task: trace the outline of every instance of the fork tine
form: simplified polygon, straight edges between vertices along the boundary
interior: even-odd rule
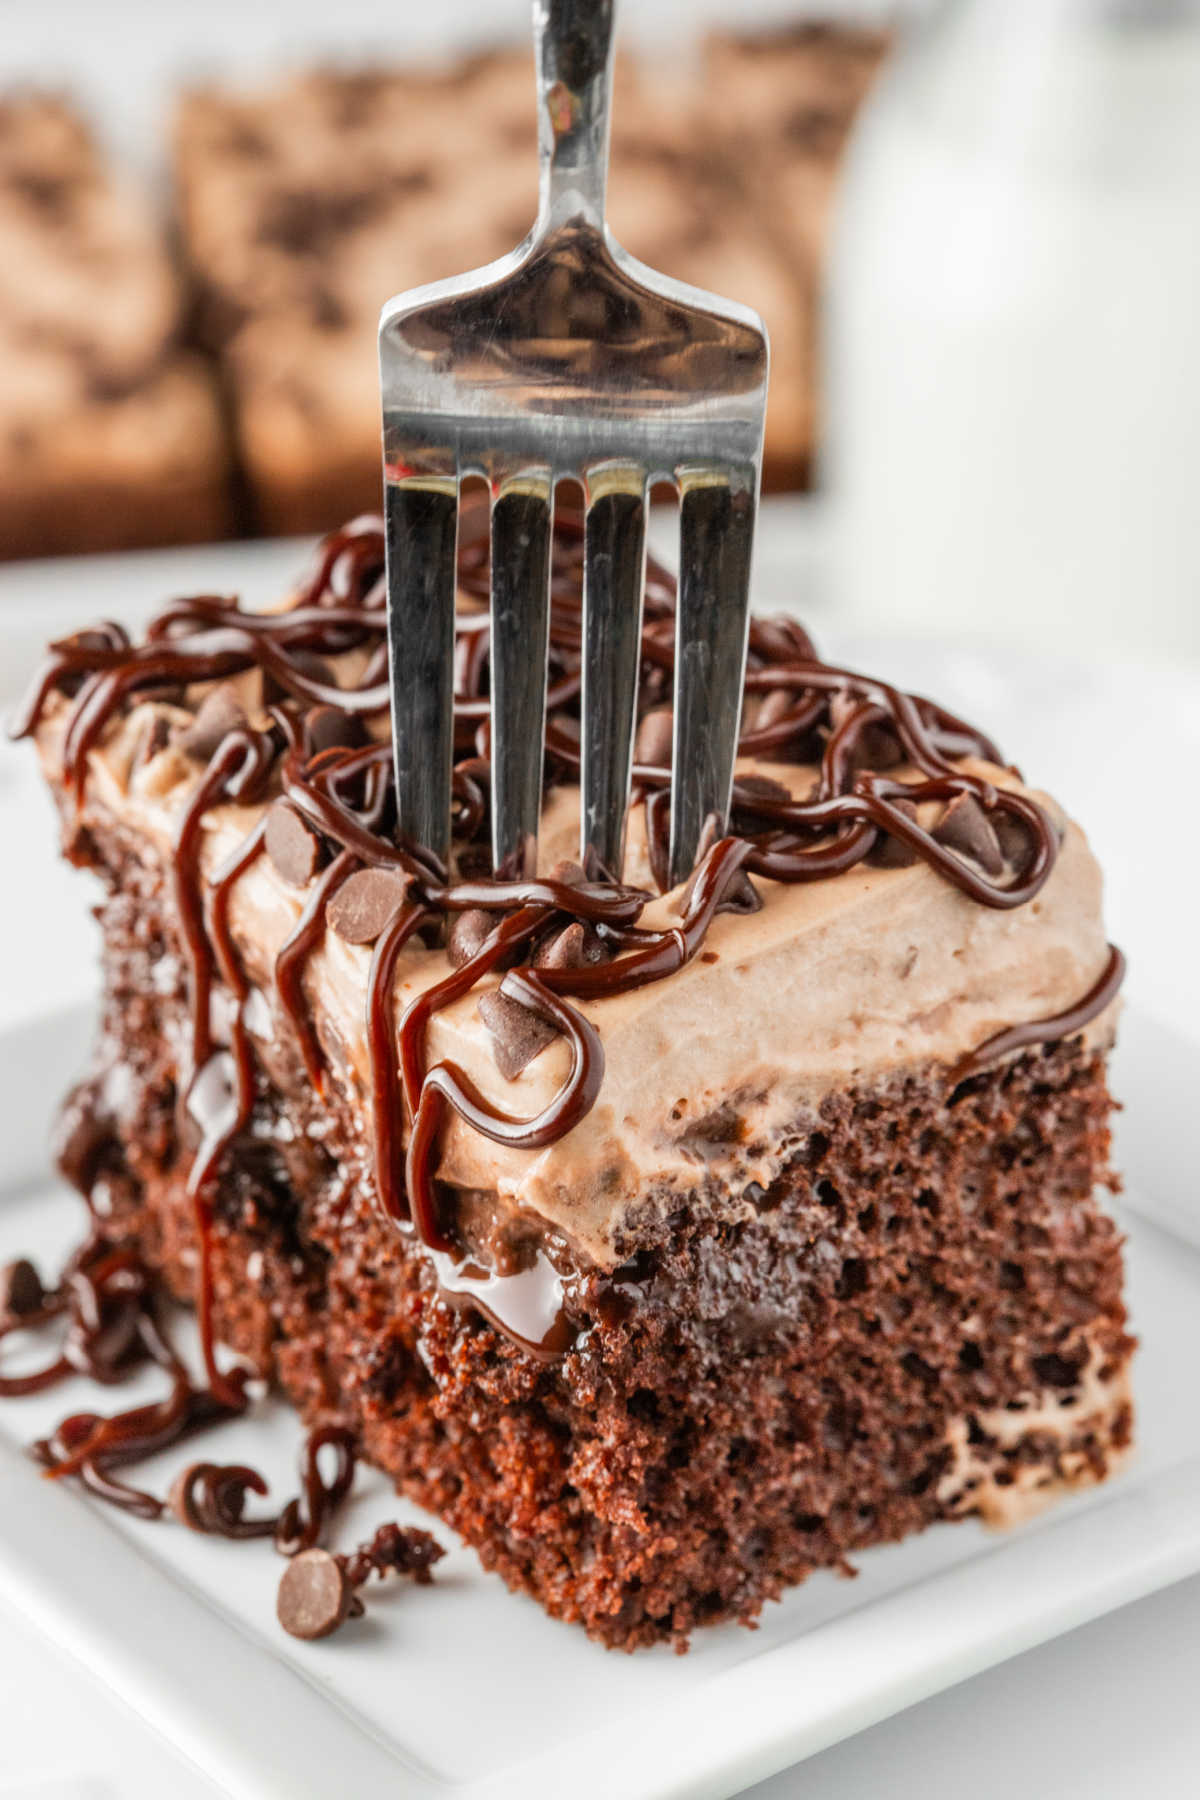
[[[388,645],[398,838],[411,844],[427,847],[445,864],[450,853],[453,738],[453,671],[458,503],[457,482],[451,477],[388,479],[385,498],[385,533]]]
[[[645,566],[645,475],[635,467],[623,466],[589,472],[584,548],[584,639],[581,748],[581,839],[584,867],[620,879],[632,764]]]
[[[542,793],[550,597],[552,492],[550,469],[524,469],[495,487],[491,516],[491,732],[492,847],[495,870],[519,875],[534,873]]]
[[[674,886],[691,871],[705,826],[712,817],[722,829],[728,817],[740,719],[749,617],[749,584],[757,485],[754,470],[680,469],[680,569],[677,613],[669,880]]]

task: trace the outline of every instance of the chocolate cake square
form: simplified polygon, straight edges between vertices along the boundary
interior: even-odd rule
[[[263,526],[272,532],[329,528],[349,513],[378,505],[379,431],[375,338],[380,308],[394,293],[483,264],[518,245],[536,212],[536,118],[529,54],[497,50],[444,69],[315,70],[252,89],[212,85],[185,96],[176,119],[174,161],[179,227],[204,341],[222,360],[232,392],[240,450]],[[614,232],[627,249],[669,274],[754,305],[766,319],[772,343],[772,390],[766,430],[764,480],[769,489],[806,483],[813,449],[814,249],[821,231],[803,216],[826,207],[835,155],[823,142],[811,194],[792,170],[789,99],[797,78],[790,50],[770,80],[770,61],[734,40],[713,46],[709,73],[628,59],[618,65],[609,206]],[[803,93],[847,128],[869,64],[866,35],[828,31],[803,60]]]
[[[0,99],[0,536],[0,554],[14,556],[206,539],[228,527],[227,458],[214,381],[202,359],[178,349],[181,292],[147,204],[112,175],[82,119],[66,100],[49,94],[23,93]]]
[[[1096,1194],[1111,1184],[1106,1073],[1122,964],[1103,934],[1099,872],[1082,832],[1052,800],[1025,785],[986,738],[930,701],[822,661],[794,621],[754,621],[733,819],[680,889],[662,884],[673,583],[653,563],[648,576],[636,780],[622,881],[591,877],[578,864],[579,524],[557,523],[542,873],[528,882],[492,878],[479,722],[487,713],[486,544],[478,518],[462,532],[453,867],[393,841],[379,521],[360,520],[325,543],[314,571],[277,613],[255,616],[210,597],[174,602],[139,647],[108,626],[56,648],[24,715],[61,808],[67,853],[103,877],[104,1003],[93,1068],[66,1110],[61,1161],[86,1198],[98,1243],[136,1255],[200,1311],[211,1404],[237,1408],[230,1351],[282,1388],[310,1424],[334,1430],[473,1545],[486,1566],[607,1646],[682,1645],[700,1624],[753,1618],[791,1583],[936,1522],[974,1516],[999,1525],[1112,1472],[1132,1436],[1120,1235]]]

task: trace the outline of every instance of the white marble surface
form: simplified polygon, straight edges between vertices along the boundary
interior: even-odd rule
[[[926,687],[992,729],[1037,779],[1054,788],[1089,827],[1108,869],[1112,928],[1131,956],[1130,992],[1148,1009],[1190,1030],[1200,998],[1200,964],[1192,936],[1197,850],[1186,770],[1200,748],[1200,670],[1045,660],[1024,650],[862,643],[831,605],[819,546],[807,524],[779,514],[767,521],[759,591],[767,607],[798,601],[829,648],[874,651],[874,666],[906,683]],[[1020,1794],[1082,1800],[1184,1800],[1200,1792],[1200,1721],[1194,1700],[1200,1673],[1200,1580],[1191,1580],[973,1679],[753,1790],[755,1800],[812,1794],[835,1800],[894,1794],[998,1800]],[[216,1790],[107,1693],[96,1676],[69,1662],[20,1619],[0,1610],[0,1800],[142,1800],[166,1794],[190,1800]],[[87,993],[94,980],[82,882],[54,860],[50,812],[33,778],[28,753],[0,748],[0,845],[22,847],[18,875],[0,886],[0,1029]],[[243,584],[264,595],[295,561],[292,547],[256,546],[248,554],[234,547],[183,556],[167,553],[82,565],[0,569],[0,705],[10,700],[38,640],[87,613],[138,614],[166,593],[188,586]],[[1145,803],[1129,814],[1135,792]]]

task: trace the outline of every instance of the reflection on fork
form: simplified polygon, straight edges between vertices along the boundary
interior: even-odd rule
[[[554,485],[565,478],[582,484],[585,511],[581,851],[591,870],[619,874],[632,765],[648,496],[652,484],[670,482],[680,495],[680,578],[677,616],[669,870],[672,883],[689,873],[707,821],[727,817],[741,704],[752,539],[759,484],[768,359],[765,331],[756,315],[658,275],[625,254],[611,239],[603,220],[613,28],[613,0],[535,0],[542,198],[536,227],[519,250],[482,270],[403,295],[385,307],[380,333],[393,720],[400,832],[446,859],[450,847],[455,559],[459,486],[466,477],[483,476],[491,493],[492,850],[497,870],[528,872],[536,854],[542,778]]]

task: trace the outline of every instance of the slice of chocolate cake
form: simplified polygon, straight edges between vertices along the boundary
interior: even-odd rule
[[[508,1583],[613,1647],[683,1642],[699,1623],[751,1619],[787,1586],[864,1548],[967,1513],[1000,1523],[1109,1472],[1131,1439],[1120,1237],[1094,1192],[1109,1183],[1106,1068],[1121,968],[1100,923],[1100,877],[1081,830],[1020,780],[983,736],[932,703],[823,662],[791,621],[754,623],[734,821],[682,890],[660,892],[673,596],[660,570],[648,578],[636,786],[623,884],[589,878],[577,865],[579,531],[558,529],[542,869],[532,882],[492,880],[487,853],[485,550],[478,533],[462,545],[454,868],[392,842],[380,526],[363,520],[327,541],[311,579],[270,616],[208,597],[175,602],[136,647],[110,626],[55,649],[26,714],[63,814],[67,853],[104,877],[105,1001],[93,1071],[68,1106],[63,1156],[106,1243],[131,1247],[201,1312],[211,1392],[227,1415],[245,1391],[232,1351],[280,1384],[310,1423],[343,1427],[403,1491],[442,1515]]]

